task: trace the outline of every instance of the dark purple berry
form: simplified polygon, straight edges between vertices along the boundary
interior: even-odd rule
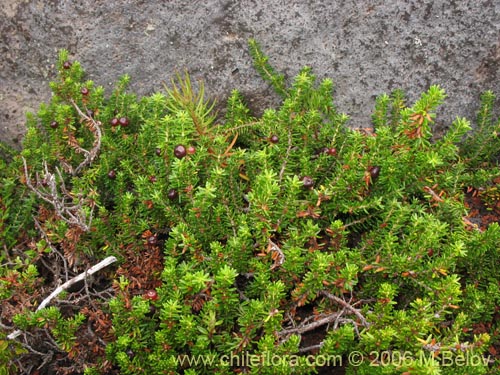
[[[63,64],[63,69],[66,69],[67,70],[71,68],[72,64],[71,62],[67,61],[66,60]]]
[[[170,189],[167,194],[168,199],[173,200],[177,199],[178,197],[178,192],[174,189]]]
[[[147,313],[147,316],[150,317],[154,316],[154,315],[156,312],[156,308],[155,306],[151,304],[149,307],[149,313]]]
[[[332,156],[336,156],[337,154],[337,149],[335,148],[328,148],[328,152],[327,150],[328,155]]]
[[[161,149],[160,148],[156,148],[155,151],[155,153],[157,156],[161,156]]]
[[[54,129],[56,129],[59,125],[57,121],[53,121],[50,123],[50,127]]]
[[[157,240],[157,236],[153,235],[149,237],[148,237],[147,241],[148,245],[153,246],[155,246],[156,245],[158,241]]]
[[[110,121],[111,126],[113,126],[114,127],[119,125],[119,120],[116,118],[112,118]]]
[[[129,125],[129,119],[126,117],[120,117],[118,121],[120,126],[125,127]]]
[[[116,171],[114,170],[110,170],[108,173],[108,178],[114,180],[116,177]]]
[[[149,180],[151,183],[155,183],[157,180],[156,176],[153,175],[149,177]]]
[[[89,89],[86,87],[82,87],[81,90],[81,94],[85,96],[87,96],[89,93]]]
[[[269,139],[270,142],[274,144],[277,144],[279,142],[279,138],[278,136],[273,134]]]
[[[304,188],[309,189],[310,189],[314,186],[314,182],[312,178],[308,176],[304,176],[302,179],[302,181]]]
[[[130,360],[131,360],[135,357],[135,353],[132,349],[128,349],[126,352],[127,355]]]
[[[372,166],[369,171],[372,183],[373,182],[374,182],[378,179],[380,172],[380,166]]]
[[[181,145],[176,145],[174,149],[174,154],[177,158],[181,159],[185,157],[187,153],[185,146]]]

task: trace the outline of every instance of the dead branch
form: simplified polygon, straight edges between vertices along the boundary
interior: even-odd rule
[[[335,312],[308,324],[302,324],[294,328],[286,329],[278,332],[278,336],[282,337],[297,333],[298,334],[302,334],[316,329],[322,326],[333,322],[338,319],[341,313]]]
[[[307,347],[301,348],[299,348],[299,354],[308,353],[306,352],[316,351],[321,349],[323,345],[323,342],[321,342],[321,343]]]
[[[270,238],[268,241],[268,252],[273,252],[271,256],[274,262],[270,269],[271,271],[275,269],[280,267],[285,261],[285,256],[284,254],[277,244],[275,244]]]
[[[56,167],[57,179],[55,174],[50,172],[46,162],[43,162],[44,168],[44,177],[42,181],[36,173],[36,186],[33,185],[29,174],[26,160],[22,157],[26,184],[39,198],[53,206],[56,213],[65,223],[79,227],[82,231],[86,232],[90,231],[93,214],[94,204],[86,204],[91,208],[89,213],[84,208],[86,201],[82,196],[77,196],[78,203],[73,203],[74,199],[71,193],[67,190],[60,170]]]
[[[88,151],[78,146],[78,150],[85,155],[85,159],[72,171],[72,174],[75,175],[79,173],[83,168],[91,164],[97,156],[99,152],[101,145],[102,134],[101,127],[101,122],[95,120],[90,116],[89,116],[82,111],[75,102],[71,99],[70,101],[80,116],[82,118],[87,121],[87,125],[94,136],[94,142],[90,151]]]
[[[62,260],[63,261],[65,277],[65,281],[68,281],[69,277],[68,266],[66,259],[52,244],[47,234],[43,228],[42,227],[37,218],[32,218],[34,219],[34,223],[37,229],[42,235],[42,236],[45,240],[51,251],[58,255]],[[46,265],[47,269],[51,269],[51,268]]]
[[[319,294],[324,296],[342,307],[342,310],[323,316],[312,316],[305,318],[303,322],[298,326],[282,330],[276,334],[280,337],[286,337],[292,334],[302,334],[316,329],[320,327],[334,323],[334,329],[338,328],[339,323],[352,323],[356,332],[359,337],[358,323],[360,322],[362,326],[368,328],[369,324],[358,309],[354,308],[351,304],[340,298],[326,291],[321,291]],[[348,312],[352,313],[358,318],[359,322],[356,322],[351,319],[342,318]],[[311,349],[311,350],[316,348],[307,348],[307,350]],[[316,319],[310,323],[309,322],[314,319]]]
[[[48,297],[43,300],[36,310],[38,311],[44,308],[56,297],[62,292],[78,282],[84,280],[88,277],[102,269],[113,263],[117,260],[115,256],[109,256],[103,260],[82,273],[69,280],[55,289]],[[7,336],[8,339],[14,339],[19,336],[23,332],[20,330],[16,330]]]
[[[321,291],[319,294],[329,299],[335,303],[341,306],[352,313],[353,314],[358,318],[362,326],[366,327],[367,329],[370,325],[365,318],[361,313],[360,310],[355,308],[350,304],[344,300],[326,291]]]
[[[423,190],[430,194],[433,200],[437,202],[444,202],[443,198],[441,198],[441,195],[436,193],[431,187],[425,186],[424,186]]]

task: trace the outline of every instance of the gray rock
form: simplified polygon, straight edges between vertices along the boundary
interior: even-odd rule
[[[259,42],[275,67],[291,78],[304,65],[312,66],[319,78],[331,77],[336,87],[335,97],[338,108],[351,116],[350,124],[355,127],[369,126],[375,98],[379,94],[400,88],[407,92],[410,104],[432,84],[439,84],[447,91],[448,99],[439,111],[438,126],[444,130],[457,115],[474,119],[480,92],[490,89],[500,95],[500,0],[471,0],[467,1],[381,0],[349,2],[339,1],[267,1],[245,0],[236,1],[92,0],[2,0],[0,19],[0,139],[15,145],[25,129],[25,111],[37,111],[39,104],[50,99],[48,83],[55,75],[54,65],[58,49],[67,48],[86,70],[89,78],[109,89],[120,76],[126,73],[132,77],[130,90],[142,95],[162,90],[161,82],[170,80],[177,71],[188,70],[193,78],[205,81],[208,93],[222,103],[234,87],[242,91],[257,114],[266,106],[279,104],[278,99],[256,73],[248,53],[247,40],[253,37]]]

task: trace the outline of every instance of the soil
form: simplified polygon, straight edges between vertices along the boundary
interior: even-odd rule
[[[253,69],[247,46],[249,37],[259,41],[275,67],[291,78],[304,65],[311,65],[320,78],[331,77],[335,82],[337,107],[350,115],[352,127],[368,127],[376,95],[398,88],[406,90],[410,104],[432,84],[441,84],[448,93],[448,101],[440,108],[437,127],[444,130],[457,115],[474,119],[479,93],[488,89],[500,94],[500,2],[493,0],[384,1],[380,0],[347,3],[342,1],[268,1],[242,0],[237,2],[217,0],[200,1],[124,0],[49,0],[1,0],[0,17],[0,139],[18,147],[25,129],[25,115],[27,111],[36,111],[40,103],[50,100],[49,82],[55,75],[54,63],[59,49],[67,48],[73,58],[81,62],[92,80],[109,89],[123,73],[132,76],[131,90],[142,95],[162,90],[162,81],[169,81],[176,71],[187,69],[194,78],[206,81],[207,91],[222,104],[232,89],[236,88],[243,92],[251,107],[257,112],[265,106],[277,104],[277,99]]]

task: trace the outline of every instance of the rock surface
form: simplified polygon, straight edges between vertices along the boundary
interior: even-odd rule
[[[205,1],[123,0],[4,0],[0,13],[0,139],[18,145],[24,131],[25,111],[36,111],[39,104],[51,98],[48,83],[55,75],[54,65],[58,49],[65,48],[86,68],[88,78],[108,88],[124,73],[132,77],[130,90],[142,95],[162,90],[161,82],[170,80],[176,71],[188,70],[194,78],[204,80],[208,93],[222,103],[233,88],[238,88],[257,112],[264,105],[278,104],[278,100],[253,69],[246,42],[251,37],[259,41],[274,66],[291,78],[304,65],[312,66],[319,78],[328,77],[333,78],[336,88],[335,97],[338,108],[351,115],[351,126],[369,126],[375,96],[400,87],[406,92],[410,103],[432,84],[440,84],[448,94],[448,99],[439,111],[438,126],[445,128],[457,115],[474,119],[480,92],[490,88],[500,96],[500,0],[435,0],[377,0],[352,2],[320,0],[316,1],[266,1],[246,0],[232,1],[210,0]]]

